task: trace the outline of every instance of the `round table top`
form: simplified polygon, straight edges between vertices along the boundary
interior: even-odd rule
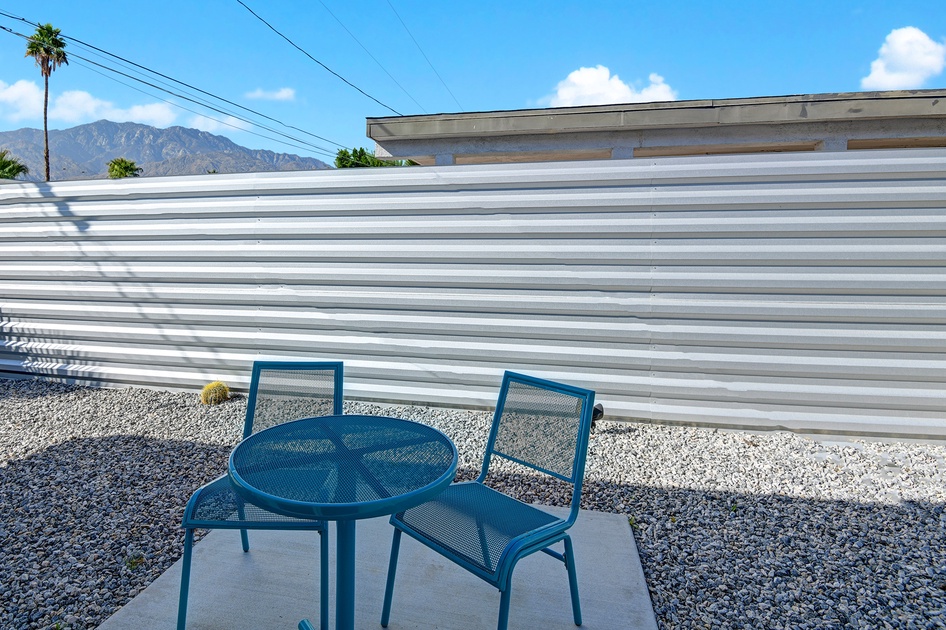
[[[433,498],[454,480],[458,459],[456,448],[444,434],[434,428],[408,420],[378,416],[340,415],[301,419],[272,427],[249,436],[234,449],[229,459],[229,474],[236,491],[248,501],[276,513],[299,518],[342,520],[369,518],[398,512]]]

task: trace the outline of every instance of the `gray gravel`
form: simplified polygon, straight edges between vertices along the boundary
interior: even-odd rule
[[[785,432],[759,435],[704,429],[601,422],[591,442],[582,508],[626,514],[632,524],[660,628],[946,628],[946,445],[818,442]],[[192,491],[224,470],[227,456],[241,432],[246,400],[238,398],[215,407],[200,406],[197,394],[136,389],[93,389],[36,381],[0,381],[0,628],[94,628],[175,562],[182,552],[181,513]],[[346,412],[381,413],[428,421],[452,436],[461,454],[461,475],[476,475],[490,421],[489,413],[347,403]],[[526,500],[562,504],[562,489],[509,470],[493,482]]]

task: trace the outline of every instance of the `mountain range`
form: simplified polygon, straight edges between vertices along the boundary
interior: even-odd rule
[[[169,175],[309,170],[332,168],[319,159],[283,153],[245,148],[224,137],[195,129],[176,126],[163,129],[130,122],[119,123],[103,120],[67,129],[49,131],[51,180],[95,179],[107,177],[107,163],[115,158],[122,157],[135,162],[142,170],[141,177]],[[45,179],[43,130],[25,128],[14,131],[0,132],[0,146],[29,168],[26,180],[41,181]]]

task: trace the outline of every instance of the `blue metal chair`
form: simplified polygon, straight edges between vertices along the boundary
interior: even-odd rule
[[[343,414],[343,364],[339,362],[258,362],[253,365],[243,438],[263,429],[285,422],[308,417]],[[178,620],[178,630],[185,630],[194,529],[240,529],[244,553],[250,551],[247,530],[306,530],[320,532],[320,629],[326,630],[328,615],[328,539],[326,523],[322,521],[292,518],[273,513],[246,502],[233,490],[228,475],[223,475],[195,492],[186,506],[182,523],[185,535]]]
[[[405,533],[496,587],[501,591],[498,630],[505,630],[508,622],[512,572],[519,559],[541,550],[563,562],[567,570],[575,625],[582,625],[572,541],[566,532],[577,519],[594,402],[593,391],[509,372],[505,372],[480,474],[473,482],[454,483],[433,500],[392,516],[391,523],[395,527],[382,614],[381,626],[388,627],[401,533]],[[493,456],[507,459],[571,485],[571,509],[566,518],[559,518],[484,485]],[[564,554],[548,548],[559,542],[563,542]]]

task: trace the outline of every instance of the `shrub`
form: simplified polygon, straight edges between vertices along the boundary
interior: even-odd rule
[[[211,405],[219,404],[229,399],[230,395],[229,389],[227,385],[221,381],[214,381],[204,386],[201,393],[200,397],[202,404]]]

